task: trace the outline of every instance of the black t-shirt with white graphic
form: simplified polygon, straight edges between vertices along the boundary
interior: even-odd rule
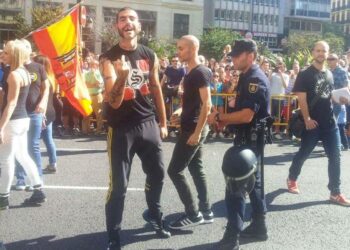
[[[200,113],[202,103],[201,100],[199,90],[201,88],[210,86],[210,81],[212,73],[211,73],[210,69],[202,65],[198,65],[198,66],[192,69],[188,74],[184,76],[183,87],[184,88],[182,109],[181,120],[181,129],[184,131],[193,132],[196,127]]]
[[[40,64],[35,62],[30,62],[29,64],[25,64],[24,66],[30,74],[31,82],[29,91],[26,104],[27,111],[29,114],[34,112],[34,111],[36,107],[39,103],[41,99],[41,89],[43,82],[47,79],[47,75],[43,65]]]
[[[154,107],[149,95],[150,94],[149,87],[150,75],[154,66],[155,54],[152,50],[145,46],[139,44],[136,50],[131,51],[123,50],[118,44],[100,56],[102,58],[107,58],[113,62],[125,55],[125,59],[132,69],[129,73],[128,79],[125,88],[124,100],[118,109],[113,109],[108,103],[107,108],[107,119],[109,126],[115,128],[120,127],[124,127],[137,124],[149,120],[154,119],[155,116]]]
[[[294,87],[292,92],[306,92],[308,106],[311,119],[315,120],[318,124],[321,129],[326,129],[334,126],[334,122],[333,111],[331,100],[331,91],[333,90],[334,86],[332,73],[329,70],[321,71],[317,69],[312,65],[300,73],[299,73],[296,79]],[[321,94],[317,101],[310,111],[310,105],[314,97],[320,93]]]

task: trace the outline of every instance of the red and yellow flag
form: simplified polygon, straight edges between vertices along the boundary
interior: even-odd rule
[[[54,73],[60,87],[60,89],[64,91],[66,97],[69,101],[82,115],[86,116],[92,113],[91,100],[83,76],[81,66],[80,48],[81,44],[80,38],[79,15],[79,5],[78,5],[72,9],[70,13],[57,22],[51,25],[46,28],[35,31],[32,34],[34,40],[41,53],[49,57],[51,61]]]

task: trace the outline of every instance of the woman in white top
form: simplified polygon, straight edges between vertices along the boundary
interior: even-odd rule
[[[7,42],[2,57],[5,64],[10,64],[10,72],[4,87],[5,96],[0,119],[0,165],[1,169],[0,184],[0,210],[6,209],[10,206],[8,199],[14,175],[15,163],[15,158],[22,165],[34,189],[32,196],[24,201],[24,205],[36,205],[45,202],[46,198],[41,189],[42,185],[42,181],[39,175],[36,165],[28,153],[27,142],[27,132],[29,128],[29,120],[26,109],[26,101],[28,94],[30,83],[30,76],[22,64],[29,59],[29,53],[22,41],[17,40]]]

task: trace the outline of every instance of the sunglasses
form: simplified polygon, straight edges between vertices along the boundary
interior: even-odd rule
[[[172,60],[172,62],[178,62],[178,60]]]
[[[233,77],[238,77],[240,75],[235,74],[233,75],[231,76]]]
[[[327,58],[328,61],[332,61],[337,60],[336,58]]]

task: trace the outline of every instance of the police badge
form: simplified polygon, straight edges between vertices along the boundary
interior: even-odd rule
[[[258,89],[258,84],[256,83],[249,83],[249,88],[248,86],[249,93],[256,93]]]

